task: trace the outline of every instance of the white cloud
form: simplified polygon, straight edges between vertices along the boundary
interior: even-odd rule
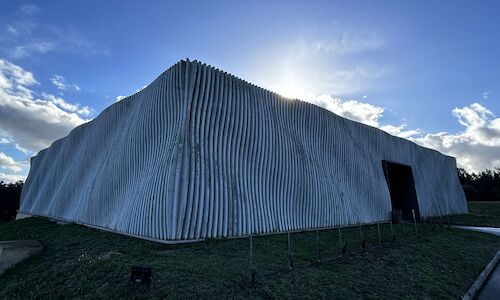
[[[44,99],[53,103],[63,110],[70,112],[74,112],[82,116],[88,116],[93,113],[93,109],[87,106],[82,106],[78,104],[75,104],[69,103],[62,99],[51,94],[43,93],[42,94],[42,95]]]
[[[482,94],[482,98],[486,100],[486,99],[490,99],[488,98],[490,97],[492,93],[489,91],[484,92]]]
[[[322,107],[334,113],[351,120],[382,129],[390,134],[404,138],[408,138],[412,136],[419,135],[420,131],[415,129],[411,130],[405,130],[407,124],[402,124],[398,126],[387,124],[381,124],[380,119],[383,116],[384,108],[371,104],[352,99],[348,100],[344,100],[327,95],[314,96],[313,94],[309,94],[305,99],[305,101]]]
[[[22,85],[20,86],[27,85],[25,86],[33,85],[38,83],[31,72],[26,71],[20,67],[9,62],[5,60],[0,59],[0,89],[11,89],[15,87],[14,85]]]
[[[71,53],[80,54],[86,56],[94,56],[109,55],[111,51],[104,47],[102,42],[95,42],[88,34],[69,26],[61,26],[56,24],[45,22],[39,22],[37,15],[41,10],[35,5],[28,4],[20,7],[21,15],[18,21],[8,23],[0,21],[0,54],[6,55],[12,58],[20,58],[31,57],[36,54],[42,54],[51,52],[60,53]]]
[[[9,144],[13,142],[12,139],[5,137],[0,137],[0,144]]]
[[[490,116],[494,116],[493,113],[484,107],[477,103],[474,103],[469,106],[461,108],[455,108],[452,112],[454,116],[458,118],[460,124],[464,126],[473,128],[482,127],[487,124],[487,120]]]
[[[25,154],[26,155],[31,156],[35,154],[34,152],[27,149],[23,148],[18,144],[16,142],[15,147],[15,149]]]
[[[12,157],[8,156],[4,153],[0,151],[0,168],[5,170],[7,169],[12,171],[16,173],[18,173],[22,171],[22,167],[26,165],[25,163],[15,161]]]
[[[143,90],[144,89],[149,85],[146,85],[148,84],[144,85],[140,88],[136,90],[136,93]]]
[[[23,175],[7,174],[0,172],[0,181],[2,181],[6,183],[14,183],[18,181],[25,181],[26,177],[26,176]]]
[[[49,42],[41,41],[43,42],[35,42],[27,44],[19,45],[8,49],[9,54],[13,57],[16,58],[20,58],[29,57],[33,54],[35,53],[39,53],[41,54],[46,53],[55,49],[55,45],[53,43]]]
[[[56,87],[58,89],[63,91],[72,89],[78,91],[80,91],[81,90],[79,86],[73,83],[68,83],[64,77],[59,75],[54,75],[50,80]]]
[[[407,139],[411,137],[420,135],[421,131],[417,129],[404,130],[407,126],[406,124],[402,124],[398,126],[390,125],[386,124],[379,127],[382,131],[383,130],[392,135],[400,137]]]
[[[332,23],[322,30],[321,36],[311,42],[307,38],[301,46],[309,49],[303,49],[316,54],[321,53],[343,55],[379,49],[385,44],[383,40],[374,30],[366,31],[353,30],[342,28]]]
[[[67,135],[71,129],[89,120],[83,118],[89,114],[90,108],[69,103],[61,99],[49,94],[42,93],[44,99],[39,99],[29,87],[38,84],[32,73],[25,70],[5,60],[0,60],[0,130],[4,136],[14,141],[19,148],[35,152],[47,147],[55,140],[63,137]]]
[[[343,101],[339,98],[334,98],[329,95],[321,95],[321,96],[309,98],[308,102],[315,104],[346,118],[366,124],[375,127],[379,126],[378,121],[382,114],[384,110],[383,108],[370,104],[357,101],[358,100],[351,100]]]
[[[458,119],[459,123],[465,127],[464,131],[454,134],[446,132],[430,133],[417,138],[410,139],[424,146],[435,149],[449,155],[457,157],[458,164],[470,172],[477,172],[486,169],[492,169],[500,167],[500,118],[495,118],[494,114],[485,107],[478,103],[474,103],[468,106],[453,109],[452,114]]]
[[[20,7],[21,12],[27,15],[32,15],[37,14],[40,10],[41,9],[37,6],[33,4],[25,4]]]
[[[129,96],[120,95],[115,98],[115,102],[118,102],[128,97]],[[147,85],[144,85],[140,88],[135,91],[135,93],[137,93],[141,91],[147,87],[149,85],[145,84]]]
[[[122,100],[126,98],[128,96],[119,95],[118,97],[117,95],[115,102],[121,101]]]
[[[408,139],[426,147],[434,149],[451,156],[457,157],[458,166],[465,168],[469,172],[477,172],[487,169],[492,169],[500,167],[500,118],[496,118],[490,110],[478,103],[474,103],[468,106],[452,109],[452,115],[456,117],[459,123],[465,127],[464,131],[454,134],[446,132],[424,133],[418,129],[407,129],[407,125],[403,123],[399,125],[383,124],[380,120],[384,112],[384,108],[375,105],[354,100],[344,100],[327,95],[315,96],[310,93],[307,101],[331,111],[346,118],[379,128],[393,135]]]

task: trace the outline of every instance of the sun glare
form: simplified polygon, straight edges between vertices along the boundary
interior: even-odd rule
[[[277,93],[286,98],[292,100],[299,99],[305,95],[303,88],[300,83],[295,80],[295,76],[291,75],[293,74],[289,74],[283,78],[282,81],[274,86],[273,91],[277,92]]]

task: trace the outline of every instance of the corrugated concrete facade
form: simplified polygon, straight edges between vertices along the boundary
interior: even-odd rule
[[[390,220],[391,200],[381,161],[385,160],[411,165],[421,214],[425,217],[467,212],[465,197],[457,176],[455,159],[406,140],[392,136],[378,129],[345,119],[324,109],[305,102],[289,100],[199,62],[180,61],[143,90],[109,107],[92,121],[76,128],[66,137],[55,142],[32,159],[30,172],[22,192],[20,211],[104,228],[123,233],[164,241],[174,241],[233,236],[340,226]]]

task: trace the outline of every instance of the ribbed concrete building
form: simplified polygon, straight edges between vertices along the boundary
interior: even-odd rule
[[[30,172],[22,192],[20,212],[74,222],[150,239],[175,242],[213,237],[241,236],[293,230],[303,230],[388,221],[394,209],[401,210],[404,219],[410,220],[414,209],[417,218],[463,213],[467,212],[466,200],[457,176],[455,159],[401,138],[392,136],[378,129],[346,119],[314,105],[296,100],[290,100],[199,62],[181,61],[166,71],[145,89],[109,107],[93,120],[76,128],[66,137],[56,141],[32,159]]]

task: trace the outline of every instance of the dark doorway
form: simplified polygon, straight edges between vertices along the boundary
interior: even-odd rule
[[[391,198],[393,213],[393,221],[398,222],[402,220],[412,222],[413,220],[413,209],[415,213],[415,218],[418,223],[420,220],[420,215],[417,197],[415,188],[413,175],[411,167],[406,165],[391,162],[383,160],[382,163]]]

